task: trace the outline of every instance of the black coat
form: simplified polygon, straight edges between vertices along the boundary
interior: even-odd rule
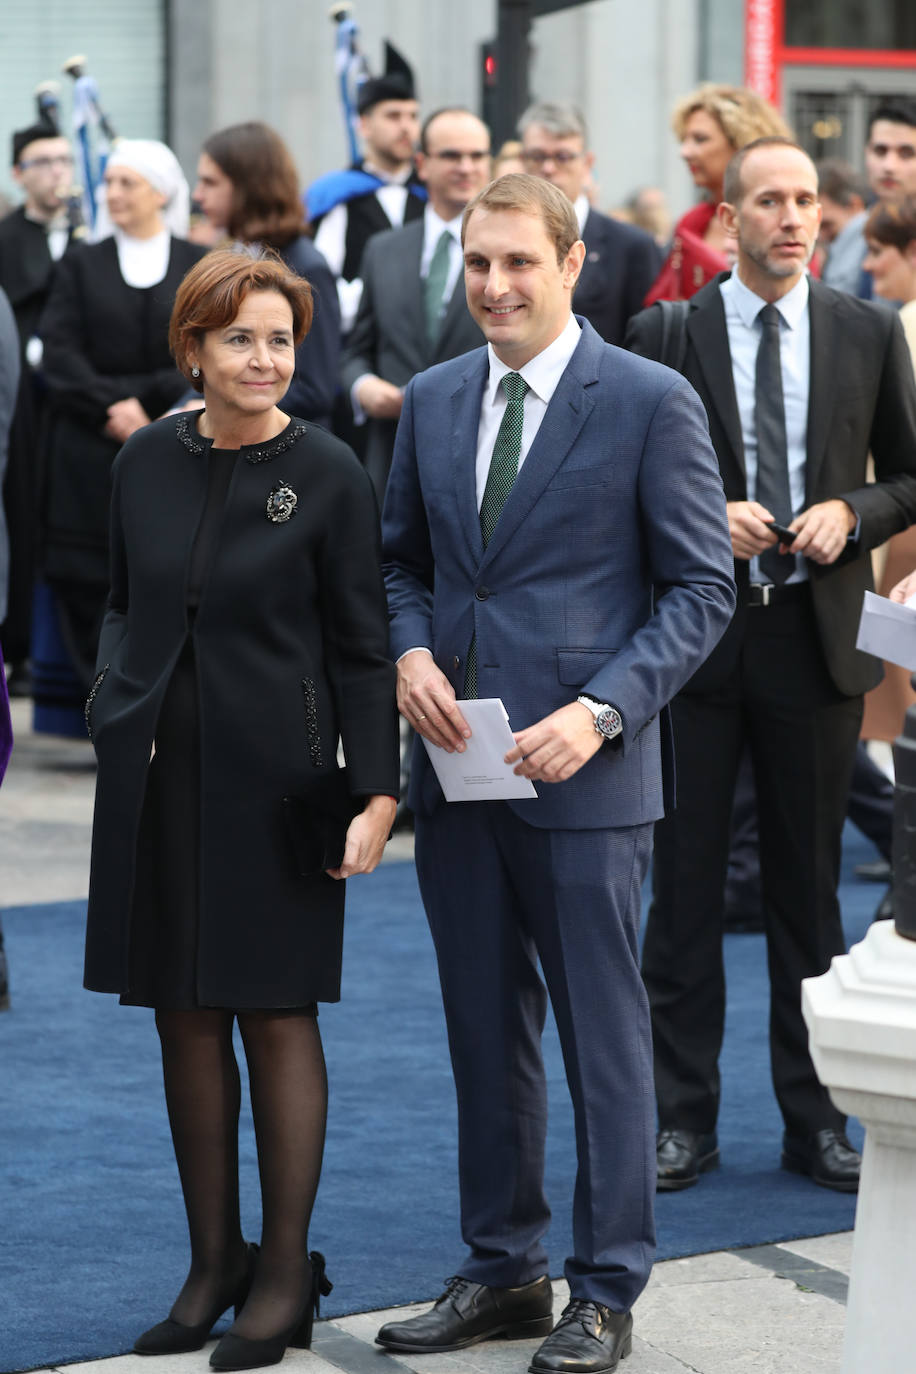
[[[330,428],[332,410],[337,393],[340,349],[340,312],[335,279],[325,259],[308,237],[302,235],[278,251],[288,267],[309,282],[313,293],[313,318],[309,332],[296,352],[295,375],[281,404],[284,411]]]
[[[859,538],[831,565],[808,564],[814,612],[828,671],[839,693],[855,697],[877,684],[882,672],[879,660],[854,648],[865,590],[874,590],[870,551],[916,522],[916,383],[898,312],[809,280],[810,380],[807,434],[806,506],[837,497],[845,500],[861,520]],[[681,370],[704,401],[727,501],[748,500],[742,435],[720,286],[729,274],[724,272],[694,295],[686,305],[686,343]],[[742,646],[748,608],[749,561],[736,560],[738,606],[730,628],[686,690],[714,690],[730,674]],[[642,356],[660,360],[665,355],[661,306],[655,304],[631,321],[626,346]],[[868,481],[868,454],[874,459],[874,481]]]
[[[52,581],[106,584],[108,568],[107,537],[110,468],[120,445],[103,434],[109,405],[134,395],[153,419],[175,403],[188,387],[169,355],[168,328],[175,293],[184,275],[206,250],[183,240],[173,239],[166,277],[146,290],[130,287],[121,275],[114,237],[97,244],[72,248],[59,260],[40,326],[44,344],[44,369],[51,405],[43,515],[45,571]]]
[[[574,311],[584,316],[606,342],[620,346],[623,342],[628,319],[641,310],[644,298],[656,278],[662,262],[662,255],[654,240],[645,231],[589,209],[582,236],[586,249],[586,255],[574,295]]]
[[[201,1004],[221,1006],[290,1006],[339,997],[344,884],[323,875],[305,880],[297,874],[281,801],[333,767],[340,735],[355,795],[397,794],[399,770],[393,666],[387,656],[387,618],[379,562],[378,516],[370,484],[350,449],[319,429],[296,421],[273,445],[242,450],[236,459],[216,549],[192,629],[199,692],[201,825],[199,907],[198,994]],[[128,993],[129,929],[138,830],[158,712],[188,632],[186,581],[191,550],[206,497],[208,441],[198,438],[194,418],[166,417],[131,437],[114,465],[111,527],[112,571],[110,600],[100,642],[99,675],[86,712],[99,763],[93,838],[85,978],[90,989]],[[285,524],[267,518],[267,499],[277,485],[290,485],[299,500]]]

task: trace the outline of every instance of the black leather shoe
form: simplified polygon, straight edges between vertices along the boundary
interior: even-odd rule
[[[537,1351],[529,1367],[529,1374],[603,1374],[616,1369],[620,1360],[630,1355],[632,1346],[632,1317],[630,1313],[615,1313],[601,1303],[574,1299],[565,1308],[554,1329]]]
[[[458,1350],[497,1336],[509,1339],[523,1339],[546,1335],[553,1327],[551,1283],[546,1276],[516,1288],[493,1288],[474,1283],[466,1278],[455,1276],[448,1280],[446,1288],[431,1310],[408,1320],[385,1324],[376,1335],[376,1343],[393,1351],[433,1353]]]
[[[783,1142],[782,1168],[795,1173],[807,1175],[818,1185],[842,1192],[858,1192],[861,1157],[854,1149],[843,1132],[828,1128],[820,1131],[807,1138],[785,1134]]]
[[[683,1129],[665,1129],[659,1131],[657,1137],[657,1191],[675,1191],[685,1189],[696,1184],[701,1173],[717,1169],[720,1161],[716,1133],[705,1134]]]

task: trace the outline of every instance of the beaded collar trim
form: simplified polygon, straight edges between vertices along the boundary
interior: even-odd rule
[[[307,427],[302,421],[292,420],[285,430],[271,440],[259,446],[242,446],[242,451],[247,462],[254,465],[268,461],[285,452],[300,440],[307,432]],[[212,445],[212,441],[201,438],[192,422],[192,417],[190,413],[179,415],[176,426],[176,435],[180,443],[192,454],[203,454]]]

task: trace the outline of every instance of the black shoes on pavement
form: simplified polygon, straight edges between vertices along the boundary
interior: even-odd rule
[[[617,1313],[597,1302],[574,1299],[565,1308],[554,1329],[535,1354],[529,1367],[529,1374],[604,1374],[617,1368],[619,1361],[632,1353],[632,1317],[630,1313]]]
[[[523,1339],[547,1335],[528,1368],[532,1374],[605,1374],[616,1369],[619,1361],[630,1353],[632,1341],[632,1319],[629,1313],[618,1314],[599,1303],[574,1299],[566,1307],[554,1328],[552,1314],[552,1288],[546,1276],[516,1288],[489,1288],[458,1276],[449,1279],[445,1290],[430,1311],[405,1321],[385,1324],[377,1334],[376,1343],[394,1352],[429,1353],[459,1350],[492,1338]]]
[[[497,1336],[509,1339],[524,1339],[548,1334],[553,1328],[551,1284],[546,1276],[516,1288],[491,1288],[456,1275],[447,1281],[446,1289],[429,1311],[401,1322],[388,1323],[381,1328],[376,1337],[376,1343],[392,1351],[431,1353],[458,1350]]]
[[[659,1130],[657,1137],[657,1191],[679,1191],[695,1185],[701,1173],[719,1168],[719,1152],[715,1133],[706,1134],[676,1128]]]
[[[857,1192],[859,1184],[861,1157],[851,1145],[844,1133],[833,1129],[823,1129],[808,1137],[800,1137],[785,1133],[783,1142],[782,1167],[788,1171],[805,1175],[821,1186],[842,1192]]]
[[[841,1192],[854,1192],[858,1190],[861,1159],[843,1132],[827,1128],[806,1137],[785,1133],[781,1163],[783,1169],[810,1177],[815,1184]],[[719,1167],[719,1152],[715,1135],[670,1128],[659,1131],[657,1138],[658,1191],[675,1191],[685,1189],[697,1183],[700,1174]]]

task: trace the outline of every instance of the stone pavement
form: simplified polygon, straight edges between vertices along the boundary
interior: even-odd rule
[[[648,1287],[636,1306],[633,1354],[620,1368],[626,1374],[831,1374],[839,1372],[852,1237],[846,1233],[771,1246],[703,1255],[657,1264]],[[72,899],[86,895],[94,765],[89,742],[36,737],[29,732],[29,702],[12,703],[17,743],[0,796],[0,904],[4,906]],[[313,1351],[287,1351],[282,1367],[294,1374],[502,1374],[524,1374],[538,1342],[491,1341],[462,1352],[422,1357],[388,1354],[373,1344],[375,1332],[395,1312],[370,1312],[316,1324]],[[206,1374],[206,1351],[155,1359],[130,1355],[64,1367],[73,1374]],[[411,841],[398,836],[388,847],[388,860],[410,857]],[[553,1284],[557,1313],[567,1300],[565,1283]],[[422,1310],[425,1304],[398,1310],[398,1317]],[[15,968],[11,969],[11,991],[15,1000]]]

